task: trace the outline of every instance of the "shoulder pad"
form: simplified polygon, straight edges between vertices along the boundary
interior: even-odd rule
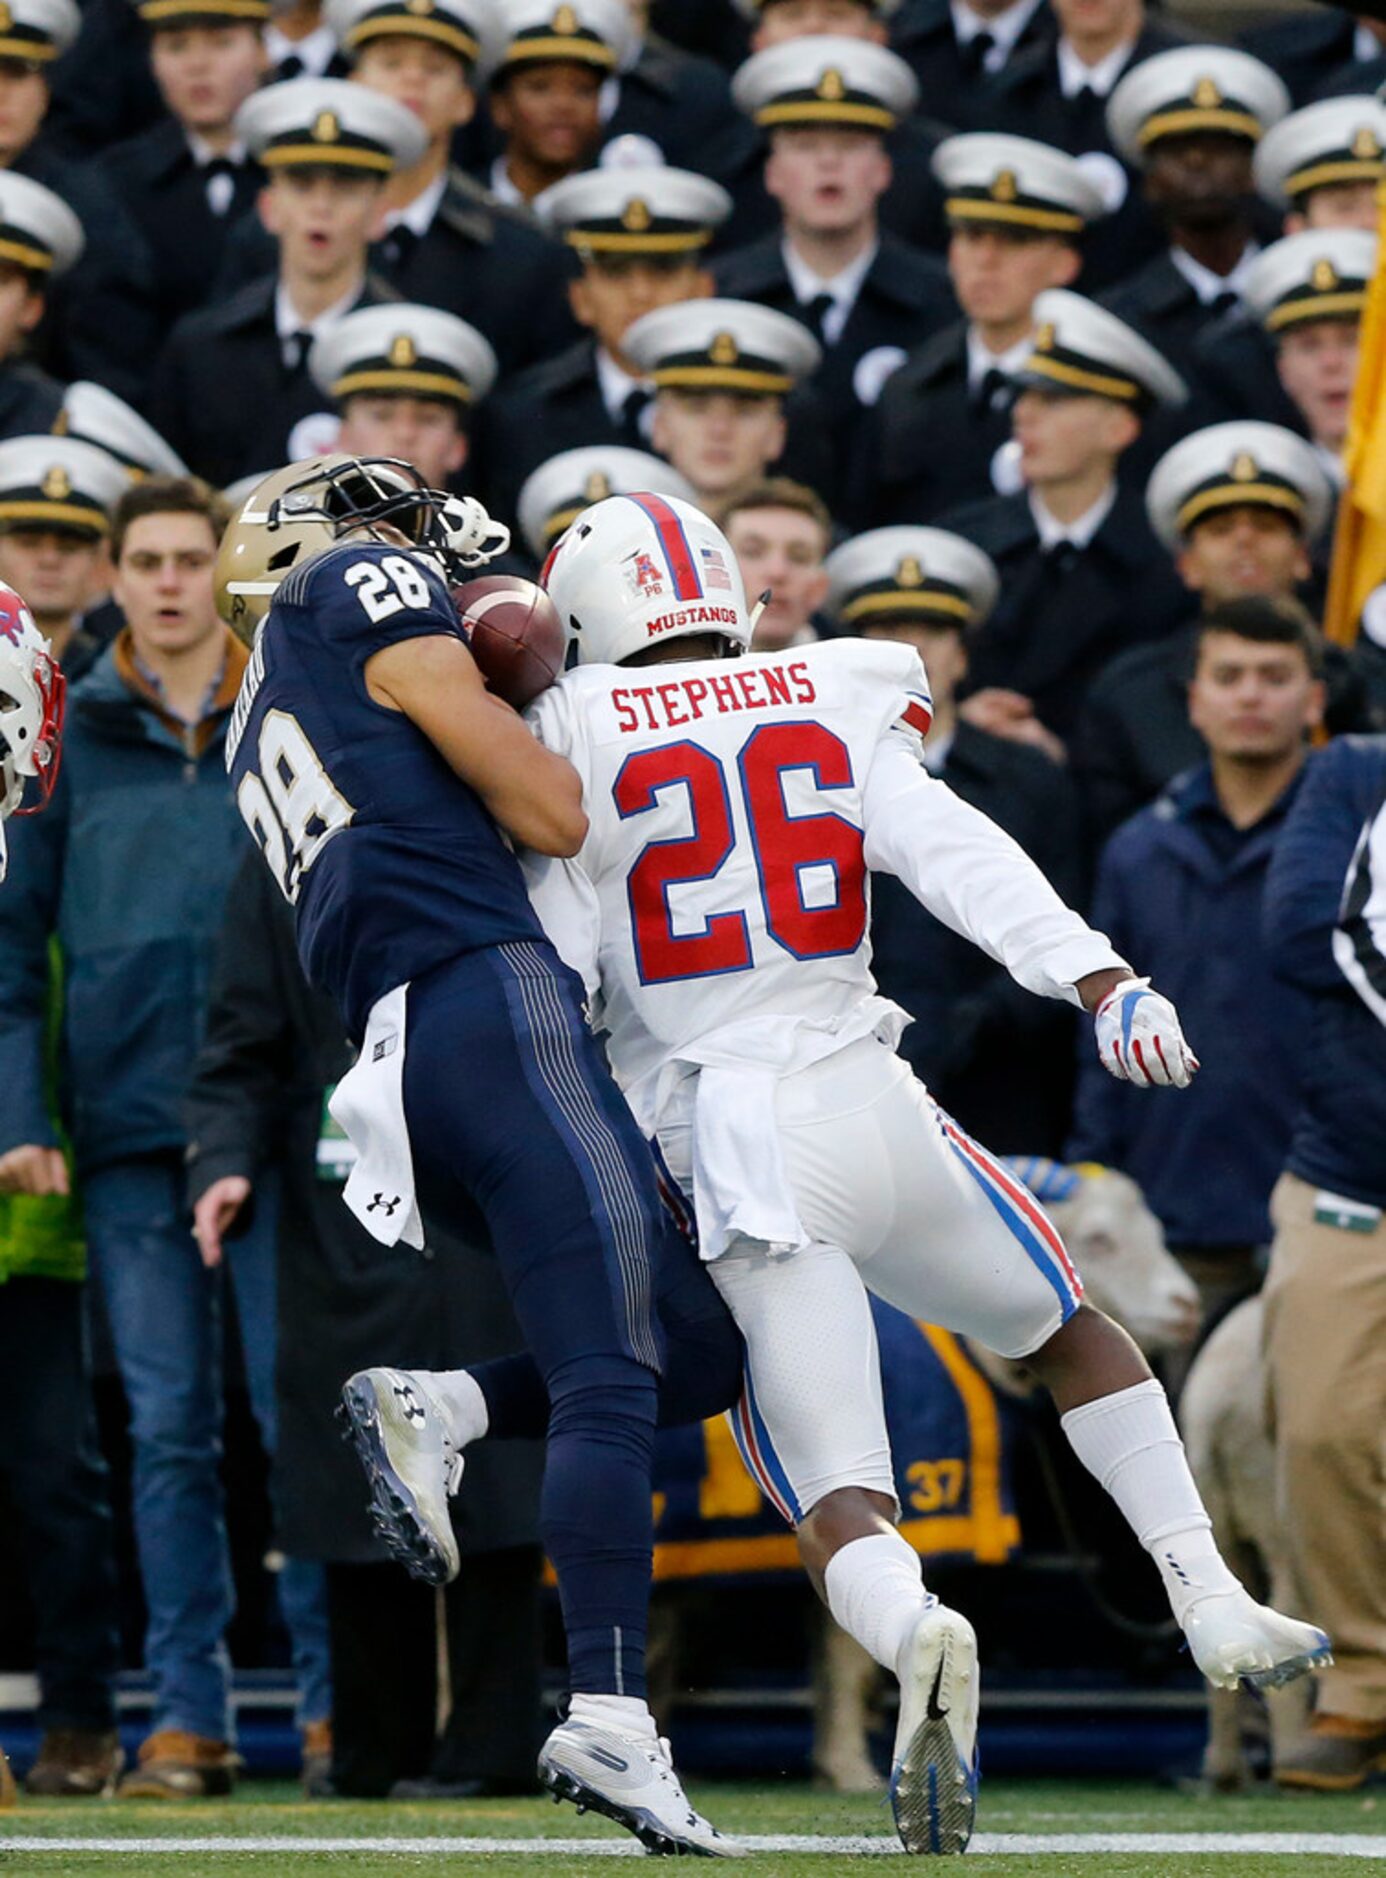
[[[863,705],[877,713],[878,735],[899,730],[919,753],[933,717],[932,699],[922,661],[915,647],[892,642],[842,638],[803,649],[810,671],[826,668],[834,670],[856,687]]]

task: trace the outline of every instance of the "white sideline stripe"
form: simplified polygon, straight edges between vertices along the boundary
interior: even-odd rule
[[[334,1854],[361,1852],[459,1856],[493,1853],[568,1856],[644,1856],[634,1839],[459,1837],[298,1837],[286,1835],[199,1837],[98,1838],[13,1836],[0,1832],[0,1852],[186,1855],[190,1853]],[[1011,1854],[1037,1855],[1118,1852],[1177,1854],[1259,1853],[1286,1856],[1325,1855],[1386,1861],[1386,1835],[1254,1832],[1160,1833],[984,1833],[974,1836],[967,1856]],[[873,1856],[902,1854],[897,1840],[887,1836],[744,1835],[740,1840],[752,1853],[791,1852]]]

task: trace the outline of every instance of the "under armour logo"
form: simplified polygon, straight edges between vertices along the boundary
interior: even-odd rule
[[[384,1211],[387,1217],[391,1217],[401,1202],[401,1196],[394,1196],[387,1200],[381,1193],[376,1192],[366,1209],[368,1213],[379,1209]]]

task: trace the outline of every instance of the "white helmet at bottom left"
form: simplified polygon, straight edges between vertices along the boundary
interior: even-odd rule
[[[737,653],[748,649],[752,634],[743,581],[734,552],[721,530],[690,502],[647,492],[611,496],[580,512],[557,543],[540,577],[576,647],[578,663],[620,663],[647,646],[674,638],[706,633],[724,638]]]
[[[0,824],[15,812],[33,812],[47,801],[57,777],[61,753],[61,735],[65,696],[65,679],[19,593],[0,582]],[[37,800],[22,808],[28,781],[38,781]],[[0,880],[4,877],[6,858],[4,838],[0,831]]]

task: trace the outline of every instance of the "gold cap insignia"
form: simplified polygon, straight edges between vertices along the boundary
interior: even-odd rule
[[[606,499],[612,495],[611,483],[605,472],[599,469],[594,469],[587,478],[583,491],[585,503],[592,504]]]
[[[835,68],[829,68],[822,74],[817,87],[816,95],[821,100],[829,102],[841,102],[846,94],[846,87],[841,72]]]
[[[721,366],[730,366],[736,364],[740,356],[737,344],[731,333],[724,331],[715,335],[709,348],[709,357],[712,363]]]
[[[638,233],[647,232],[651,225],[652,217],[648,204],[641,198],[632,198],[626,206],[621,219],[623,228],[630,232]]]
[[[1053,350],[1056,338],[1055,325],[1051,322],[1045,322],[1037,329],[1034,340],[1034,349],[1039,352],[1048,352]]]
[[[563,5],[556,10],[551,22],[551,30],[558,36],[569,37],[579,33],[579,21],[575,9],[569,5]]]
[[[13,17],[11,8],[0,0],[0,32],[9,32],[13,26]]]
[[[63,501],[72,495],[72,485],[69,475],[62,465],[54,464],[47,472],[41,485],[42,494],[51,501]]]
[[[1197,81],[1192,92],[1192,103],[1201,110],[1212,110],[1223,103],[1223,95],[1214,79],[1205,75]]]
[[[990,195],[996,201],[1010,203],[1015,201],[1018,193],[1017,179],[1013,170],[1003,169],[993,178],[990,188]]]
[[[400,333],[392,341],[389,348],[388,357],[390,365],[398,369],[409,369],[415,366],[418,360],[417,348],[411,336],[407,333]]]
[[[335,113],[330,110],[323,110],[316,117],[311,128],[310,135],[313,141],[321,143],[336,143],[340,138],[341,133],[339,121]]]
[[[907,556],[901,560],[896,571],[897,584],[903,588],[918,588],[924,584],[924,574],[919,560],[913,556]]]
[[[406,10],[412,14],[421,16],[431,14],[434,10],[434,0],[405,0]]]
[[[1256,480],[1260,473],[1258,464],[1250,453],[1243,452],[1237,455],[1231,467],[1231,480],[1240,483],[1248,483]]]
[[[1351,146],[1351,155],[1360,160],[1369,160],[1381,157],[1382,147],[1373,130],[1368,126],[1362,126],[1354,135]]]
[[[1331,261],[1325,257],[1315,262],[1311,274],[1311,286],[1316,293],[1327,293],[1335,291],[1340,284],[1338,275]]]

